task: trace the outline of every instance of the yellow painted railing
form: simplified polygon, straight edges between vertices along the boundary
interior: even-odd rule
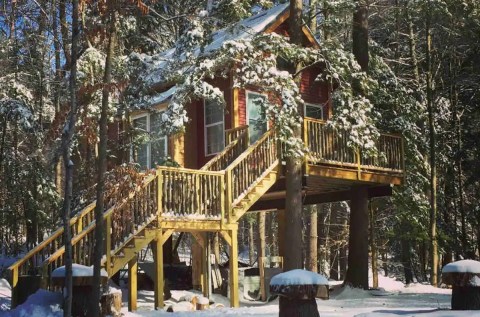
[[[360,170],[375,170],[398,173],[403,173],[404,169],[403,153],[403,140],[401,136],[389,134],[381,134],[377,142],[378,156],[365,157],[358,151],[356,151],[347,145],[348,139],[348,133],[344,131],[336,131],[327,127],[325,121],[307,118],[304,118],[304,141],[309,150],[307,159],[310,163],[315,164],[333,165],[348,168],[354,168]]]
[[[227,166],[231,164],[236,158],[248,148],[249,144],[249,133],[248,126],[244,126],[237,128],[225,131],[225,139],[227,145],[223,151],[218,154],[203,166],[200,170],[219,171],[224,170]]]
[[[227,199],[231,199],[231,202],[227,201],[227,204],[230,206],[242,198],[247,194],[250,187],[255,185],[255,184],[262,176],[277,160],[276,141],[274,128],[266,133],[243,153],[233,162],[229,165],[225,171],[226,183],[228,187],[227,190]]]
[[[160,187],[158,200],[162,202],[160,206],[161,217],[180,218],[187,217],[193,220],[198,219],[211,219],[218,220],[222,219],[223,215],[224,188],[225,184],[223,171],[205,171],[182,168],[160,167],[157,170]]]

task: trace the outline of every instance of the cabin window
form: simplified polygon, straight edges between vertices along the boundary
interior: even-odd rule
[[[247,120],[249,127],[249,131],[250,143],[254,143],[256,141],[267,131],[268,125],[264,108],[261,106],[261,102],[268,97],[265,95],[253,92],[247,92]]]
[[[225,141],[224,138],[225,131],[224,130],[224,108],[221,104],[211,101],[206,100],[204,104],[205,118],[205,152],[207,156],[215,154],[220,152],[223,150]]]
[[[138,164],[144,169],[153,168],[163,163],[168,155],[167,142],[167,137],[160,133],[161,112],[143,114],[132,119],[132,123],[137,132],[138,137],[136,143],[132,149],[132,160]]]
[[[319,104],[315,104],[305,103],[305,109],[304,114],[305,112],[305,117],[321,120],[323,120],[323,105]]]

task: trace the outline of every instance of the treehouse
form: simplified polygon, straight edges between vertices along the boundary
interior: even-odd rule
[[[165,255],[162,247],[174,232],[187,232],[193,235],[201,248],[193,250],[194,283],[202,287],[204,294],[208,292],[207,247],[207,232],[219,232],[229,247],[229,283],[231,306],[239,306],[238,281],[238,221],[248,212],[264,210],[284,210],[286,194],[283,162],[274,130],[255,100],[266,97],[257,86],[243,89],[233,87],[233,78],[213,79],[213,84],[223,92],[226,107],[208,101],[196,100],[185,106],[190,119],[181,135],[160,137],[132,148],[132,158],[146,169],[153,169],[154,173],[146,174],[143,184],[125,199],[112,203],[104,213],[105,227],[105,254],[102,264],[110,277],[127,265],[129,276],[129,309],[136,310],[136,291],[137,253],[149,244],[153,245],[155,268],[155,307],[163,307],[164,270],[163,259]],[[392,186],[402,184],[404,176],[403,143],[399,135],[381,134],[377,146],[380,156],[369,157],[348,147],[346,133],[329,129],[325,123],[335,110],[331,101],[331,86],[314,80],[323,69],[312,67],[301,71],[300,92],[305,102],[302,137],[309,150],[304,161],[302,192],[305,204],[352,200],[352,212],[357,212],[354,203],[376,197],[392,195]],[[20,288],[35,279],[41,287],[49,287],[51,271],[64,264],[63,229],[59,228],[47,239],[10,267],[13,290],[13,305],[20,303]],[[214,34],[214,42],[205,50],[217,48],[225,40],[245,37],[262,32],[288,34],[289,5],[283,4],[240,22],[234,33],[224,29]],[[95,223],[93,214],[94,202],[73,217],[71,221],[74,263],[91,265]],[[149,108],[131,111],[131,125],[152,133],[157,129],[161,115],[175,92],[175,87],[156,81],[153,86],[152,103]],[[319,45],[305,26],[302,39],[305,46],[315,47]],[[167,154],[182,167],[156,166]],[[127,226],[121,219],[132,219]]]

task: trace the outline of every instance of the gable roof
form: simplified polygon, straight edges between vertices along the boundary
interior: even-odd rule
[[[217,31],[211,34],[212,41],[201,50],[199,46],[194,52],[195,56],[204,55],[208,55],[219,49],[226,41],[247,39],[264,32],[272,32],[282,23],[287,20],[290,14],[289,7],[289,2],[275,6],[238,22],[232,26]],[[153,56],[142,54],[137,54],[137,57],[145,64],[149,64],[147,72],[139,78],[148,86],[152,88],[159,85],[165,84],[165,79],[162,75],[164,69],[170,60],[175,57],[175,47]],[[174,93],[176,89],[170,89],[164,92],[151,95],[149,99],[150,106],[168,101]],[[315,45],[319,45],[307,27],[303,27],[303,31],[308,41]]]

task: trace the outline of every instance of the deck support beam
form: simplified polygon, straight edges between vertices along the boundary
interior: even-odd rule
[[[164,304],[164,275],[163,252],[163,244],[168,238],[167,236],[166,239],[162,233],[162,229],[159,229],[157,235],[156,239],[153,243],[154,251],[155,275],[154,287],[154,291],[155,309],[163,308]]]
[[[137,256],[134,256],[128,263],[128,310],[131,311],[136,311],[137,309],[137,271],[138,267]]]
[[[239,293],[238,286],[239,288],[238,273],[238,228],[230,230],[230,234],[231,240],[230,249],[229,270],[230,276],[229,280],[230,286],[230,301],[231,307],[239,307]]]

